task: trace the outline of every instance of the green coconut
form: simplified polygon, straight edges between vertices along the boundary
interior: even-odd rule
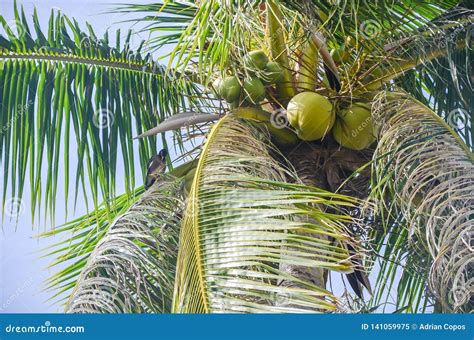
[[[244,59],[244,63],[245,67],[251,70],[264,70],[267,65],[269,61],[268,57],[263,50],[255,50],[249,52]]]
[[[220,97],[222,97],[221,90],[222,85],[223,81],[223,79],[222,78],[218,78],[214,80],[212,84],[212,89],[215,94]]]
[[[246,96],[251,102],[255,104],[259,102],[265,98],[265,89],[264,85],[261,80],[256,77],[251,77],[244,80],[244,89]]]
[[[266,66],[262,77],[262,81],[266,84],[274,84],[280,82],[283,78],[283,69],[278,62],[269,62]]]
[[[313,92],[302,92],[293,97],[288,104],[287,109],[287,117],[290,124],[296,131],[299,138],[306,141],[312,141],[322,139],[331,129],[335,120],[335,116],[331,102],[325,97]]]
[[[230,76],[225,78],[224,78],[221,84],[220,91],[221,95],[226,101],[230,103],[235,101],[239,98],[241,91],[241,85],[238,78],[235,76]]]
[[[372,144],[374,140],[373,126],[370,108],[366,104],[357,103],[341,111],[336,121],[332,130],[332,134],[334,138],[340,145],[353,150],[361,150],[365,149]]]

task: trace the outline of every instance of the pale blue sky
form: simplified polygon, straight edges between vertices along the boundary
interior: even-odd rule
[[[56,239],[37,239],[33,237],[45,228],[49,228],[52,223],[41,221],[41,227],[32,228],[31,219],[29,212],[29,186],[26,182],[22,210],[18,220],[18,227],[14,221],[5,220],[0,235],[0,313],[11,312],[53,312],[62,311],[59,305],[53,305],[47,301],[51,293],[43,291],[44,287],[44,280],[56,271],[46,269],[52,258],[43,259],[39,258],[39,251],[43,249],[49,244],[56,242]],[[117,23],[126,19],[131,18],[120,14],[106,14],[102,13],[114,7],[110,4],[125,3],[130,1],[118,0],[103,0],[99,1],[89,0],[54,0],[26,1],[18,0],[18,5],[22,4],[28,17],[33,13],[33,8],[36,6],[41,25],[46,25],[52,9],[59,10],[68,16],[73,17],[85,28],[84,22],[88,21],[93,27],[99,37],[108,29],[113,32],[120,27],[124,38],[130,26],[130,23]],[[13,20],[13,1],[0,0],[0,13],[8,21]],[[56,224],[62,224],[65,220],[63,205],[64,200],[61,189],[58,190]],[[67,219],[83,215],[87,211],[80,198],[74,215],[71,205]],[[123,171],[119,164],[117,171],[117,190],[120,194],[125,189],[119,180]],[[140,41],[147,37],[137,33],[132,40],[132,45],[138,45]],[[115,44],[115,34],[110,34],[111,45]],[[75,153],[71,152],[70,162],[74,164]],[[139,162],[136,162],[137,166],[136,171],[138,177],[142,173],[138,166]],[[3,187],[4,176],[0,176],[0,187]],[[147,3],[148,1],[133,0],[134,3]],[[136,183],[141,184],[141,178],[137,178]],[[4,172],[0,163],[0,174]],[[75,146],[71,144],[71,151]],[[138,31],[138,26],[133,28]]]

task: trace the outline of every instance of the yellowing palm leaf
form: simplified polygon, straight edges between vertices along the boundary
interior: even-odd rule
[[[332,294],[308,279],[301,278],[283,269],[285,265],[325,268],[348,273],[353,270],[346,246],[351,241],[343,223],[350,221],[350,217],[339,212],[340,207],[353,205],[354,199],[299,184],[294,172],[278,163],[270,154],[276,152],[269,147],[269,134],[231,115],[220,120],[211,131],[201,156],[189,197],[181,232],[173,306],[173,312],[310,312],[336,309],[336,300]],[[294,284],[280,285],[284,281]]]

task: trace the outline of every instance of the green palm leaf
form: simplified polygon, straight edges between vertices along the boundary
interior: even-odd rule
[[[430,23],[428,27],[433,33],[427,42],[421,45],[442,46],[447,50],[443,57],[431,61],[427,61],[413,70],[396,79],[396,84],[404,89],[426,105],[430,107],[452,127],[472,150],[474,145],[472,109],[474,105],[472,93],[474,88],[471,80],[473,51],[472,50],[472,27],[474,22],[473,15],[474,11],[459,6],[444,13],[442,17]],[[461,42],[465,45],[465,49],[457,48]],[[445,25],[446,29],[439,29]]]
[[[98,245],[108,235],[112,222],[128,212],[137,201],[146,193],[142,186],[134,190],[132,197],[126,194],[119,195],[115,199],[115,204],[107,209],[105,201],[96,209],[87,214],[39,235],[40,238],[44,238],[53,237],[61,240],[44,249],[44,253],[43,257],[55,257],[49,268],[57,270],[46,282],[46,289],[53,292],[51,299],[57,299],[57,303],[68,299],[73,288],[77,286],[77,282],[80,275],[85,269],[88,260]],[[183,177],[192,169],[196,168],[197,160],[194,160],[176,167],[166,175],[170,178]],[[161,190],[156,194],[161,197],[165,192]],[[179,192],[175,193],[179,196]]]
[[[170,312],[177,252],[180,217],[184,206],[179,196],[181,186],[179,181],[161,180],[143,194],[139,201],[113,223],[102,240],[96,245],[95,249],[90,255],[84,267],[67,304],[66,311],[74,313],[133,313],[148,312],[165,313]]]
[[[45,249],[43,257],[50,257],[55,258],[48,267],[53,269],[60,268],[46,280],[46,289],[54,292],[51,297],[51,300],[57,298],[59,302],[67,299],[72,290],[76,285],[77,280],[87,261],[99,242],[106,236],[113,220],[126,213],[144,192],[143,187],[135,190],[132,198],[125,194],[120,195],[115,198],[115,202],[113,206],[107,208],[105,202],[101,204],[94,210],[89,213],[39,235],[40,238],[46,238],[50,237],[61,238],[61,241],[55,243]]]
[[[118,8],[118,12],[136,13],[141,15],[136,20],[147,24],[144,30],[153,34],[148,42],[153,50],[167,44],[177,45],[171,55],[182,68],[195,62],[199,69],[207,68],[211,72],[215,66],[222,68],[230,59],[229,51],[239,54],[243,52],[237,50],[247,47],[242,43],[252,40],[251,44],[261,45],[265,28],[261,26],[260,17],[266,9],[265,3],[261,4],[242,0],[229,2],[215,0],[202,2],[161,1],[151,4],[127,4]],[[314,32],[321,29],[331,45],[343,43],[348,36],[352,35],[358,45],[383,47],[387,42],[388,38],[393,39],[411,33],[459,2],[455,0],[443,0],[436,3],[408,1],[395,3],[388,0],[375,3],[357,0],[355,1],[339,1],[336,7],[333,1],[272,1],[284,16],[284,29],[288,29],[292,37],[290,49],[299,48],[299,44],[294,38],[308,36],[297,31],[301,30]],[[371,28],[376,30],[374,37],[366,37],[372,33]]]
[[[323,288],[313,283],[310,278],[301,278],[285,270],[285,266],[298,266],[308,268],[322,268],[350,273],[353,269],[346,245],[352,243],[344,224],[352,219],[339,211],[340,207],[354,205],[354,199],[299,184],[291,184],[286,182],[298,181],[293,172],[278,164],[270,154],[276,151],[268,148],[269,136],[263,132],[231,115],[220,120],[209,134],[198,165],[189,197],[181,231],[173,306],[173,312],[310,312],[336,309],[335,297]],[[285,301],[279,301],[283,296]]]
[[[29,26],[26,16],[15,8],[16,18],[16,32],[12,31],[4,18],[0,16],[0,22],[8,36],[0,36],[0,127],[0,156],[4,177],[2,206],[5,204],[8,185],[13,197],[22,198],[25,183],[30,182],[31,202],[31,214],[42,205],[54,216],[55,202],[59,186],[64,186],[64,202],[68,201],[71,185],[73,186],[76,200],[81,189],[91,194],[85,195],[86,204],[91,197],[95,208],[102,197],[107,202],[111,202],[115,196],[117,168],[123,167],[123,183],[129,195],[135,186],[135,156],[137,149],[132,140],[133,136],[149,129],[173,114],[185,109],[194,107],[200,90],[184,79],[178,80],[165,75],[163,68],[154,61],[150,55],[142,56],[141,47],[134,51],[130,49],[130,32],[123,44],[117,31],[116,47],[109,47],[108,32],[100,40],[89,26],[89,33],[83,32],[76,22],[59,13],[52,13],[47,31],[41,29],[37,15],[33,14],[33,31]],[[156,153],[156,138],[138,141],[139,164],[144,173],[147,160]],[[77,150],[70,147],[77,144]]]

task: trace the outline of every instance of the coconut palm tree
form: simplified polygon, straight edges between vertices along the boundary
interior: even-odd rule
[[[30,183],[32,214],[39,211],[54,216],[59,185],[68,199],[71,175],[75,198],[92,198],[92,212],[46,232],[42,236],[67,235],[64,240],[48,249],[47,255],[56,257],[52,265],[61,268],[47,283],[69,312],[346,312],[403,311],[472,312],[473,303],[473,227],[474,187],[472,101],[472,29],[474,12],[467,1],[442,0],[435,3],[416,1],[246,1],[168,1],[119,7],[116,11],[136,14],[151,37],[135,51],[130,50],[130,37],[112,47],[107,34],[99,39],[89,25],[85,33],[74,20],[54,12],[45,32],[34,12],[32,22],[15,6],[15,23],[0,17],[6,35],[0,37],[1,164],[4,171],[3,210],[9,187],[13,197],[21,198],[26,181]],[[173,131],[173,145],[181,155],[178,167],[168,160],[169,171],[147,190],[135,183],[134,164],[138,158],[144,175],[147,160],[156,153],[157,134],[167,149],[166,131]],[[141,49],[159,54],[167,44],[173,49],[164,68]],[[78,153],[74,172],[69,163],[70,152]],[[123,164],[125,177],[116,178],[117,164]],[[126,187],[123,194],[115,193],[118,180]]]

